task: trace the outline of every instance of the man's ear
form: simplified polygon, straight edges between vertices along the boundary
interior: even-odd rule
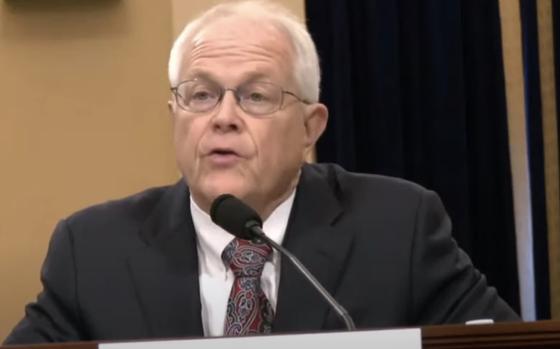
[[[175,110],[175,104],[171,98],[170,98],[167,103],[168,107],[169,114],[172,118],[174,116]]]
[[[313,103],[305,107],[306,109],[304,124],[305,130],[305,138],[304,143],[306,151],[310,151],[314,146],[317,141],[324,131],[326,127],[328,118],[328,111],[327,107],[323,104],[319,103]]]

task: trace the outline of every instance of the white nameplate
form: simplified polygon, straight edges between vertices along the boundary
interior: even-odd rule
[[[313,334],[279,335],[251,336],[243,337],[212,337],[183,340],[150,341],[115,343],[99,344],[99,349],[151,349],[155,348],[162,349],[212,349],[216,348],[241,349],[260,349],[265,348],[269,349],[306,348],[326,348],[379,349],[388,348],[411,349],[421,349],[421,334],[420,329],[394,329],[392,330],[379,330],[344,332],[319,333]]]

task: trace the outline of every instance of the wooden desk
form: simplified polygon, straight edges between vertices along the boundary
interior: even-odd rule
[[[474,349],[481,348],[540,349],[560,349],[560,321],[541,321],[537,322],[517,323],[499,323],[491,325],[452,325],[430,326],[422,327],[422,341],[424,349]],[[74,343],[66,343],[14,346],[2,346],[0,349],[14,348],[23,349],[97,349],[98,342],[76,342]]]
[[[422,342],[424,348],[439,349],[488,348],[553,348],[560,349],[560,321],[541,321],[537,322],[515,323],[499,323],[491,325],[471,325],[467,326],[457,325],[428,326],[422,328]]]

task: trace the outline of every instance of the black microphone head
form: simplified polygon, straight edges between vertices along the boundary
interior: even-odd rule
[[[230,194],[222,194],[213,201],[210,211],[210,215],[213,222],[225,230],[239,238],[250,240],[257,237],[250,227],[256,225],[262,228],[262,220],[256,211],[234,196]]]

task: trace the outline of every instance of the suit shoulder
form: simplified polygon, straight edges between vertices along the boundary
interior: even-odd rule
[[[360,173],[348,171],[336,164],[325,163],[323,164],[317,164],[309,165],[309,170],[314,172],[319,176],[323,177],[328,181],[330,186],[337,192],[348,194],[350,192],[355,192],[356,194],[371,195],[373,192],[376,196],[391,195],[409,195],[418,196],[430,191],[419,184],[400,178],[375,174]]]
[[[153,187],[123,198],[111,200],[84,208],[70,215],[66,220],[70,225],[79,226],[97,226],[110,222],[114,223],[121,221],[136,222],[141,223],[154,208],[162,198],[173,186],[162,186],[160,187]]]

